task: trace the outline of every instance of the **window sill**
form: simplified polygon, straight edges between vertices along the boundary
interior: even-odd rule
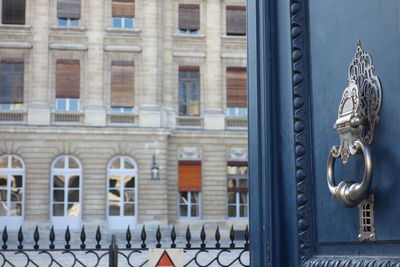
[[[141,34],[142,30],[141,29],[133,28],[115,28],[109,27],[104,30],[108,33],[118,33],[135,34]]]
[[[173,36],[174,38],[179,39],[185,40],[190,39],[199,39],[197,40],[205,39],[206,37],[206,35],[201,33],[199,34],[184,34],[174,33]]]
[[[25,25],[9,24],[0,24],[0,30],[25,30],[25,31],[33,29],[31,25]]]
[[[74,27],[58,26],[54,25],[50,27],[51,30],[57,32],[72,32],[70,33],[77,32],[85,32],[88,30],[84,27]]]
[[[225,35],[221,36],[222,41],[223,40],[234,41],[239,41],[246,42],[247,38],[247,36],[242,36],[228,35]]]

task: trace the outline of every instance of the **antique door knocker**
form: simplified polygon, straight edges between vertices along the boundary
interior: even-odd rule
[[[378,77],[373,74],[374,67],[372,63],[370,55],[362,49],[360,41],[358,41],[355,56],[350,65],[348,71],[348,85],[345,89],[340,102],[338,112],[338,118],[333,126],[340,137],[340,145],[332,147],[328,155],[327,166],[327,180],[329,189],[334,199],[339,203],[346,207],[355,207],[368,196],[370,186],[372,177],[372,159],[369,147],[373,139],[375,124],[380,121],[378,115],[381,105],[382,95],[380,82]],[[340,157],[345,165],[347,163],[350,155],[363,154],[365,167],[363,179],[360,184],[354,181],[344,180],[337,185],[334,176],[334,167],[335,159]]]

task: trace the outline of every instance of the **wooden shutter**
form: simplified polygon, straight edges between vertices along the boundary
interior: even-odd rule
[[[116,17],[133,18],[135,17],[135,4],[134,0],[113,0],[112,3],[112,17]]]
[[[111,107],[134,107],[134,65],[132,61],[112,61],[111,82]]]
[[[199,71],[200,69],[200,67],[198,66],[179,66],[179,71]]]
[[[200,28],[200,10],[199,5],[189,4],[180,4],[179,7],[179,29],[188,30],[199,30]]]
[[[226,9],[226,19],[227,31],[227,35],[246,35],[246,7],[244,6],[227,6]]]
[[[2,23],[5,24],[25,24],[25,0],[3,0],[2,3]]]
[[[227,107],[247,107],[247,73],[246,68],[240,67],[227,67],[227,77],[226,81],[227,85]]]
[[[79,99],[80,93],[80,64],[79,60],[72,60],[58,59],[56,66],[56,98],[72,98]]]
[[[183,191],[200,192],[201,190],[201,161],[180,161],[179,164],[179,191]]]
[[[3,58],[0,63],[0,103],[4,104],[19,103],[23,103],[24,76],[24,62],[22,58]]]
[[[57,0],[57,17],[59,18],[68,19],[80,19],[81,11],[81,1],[79,0]]]

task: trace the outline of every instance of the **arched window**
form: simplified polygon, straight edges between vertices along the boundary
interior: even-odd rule
[[[24,191],[25,169],[22,159],[14,155],[4,155],[0,157],[0,226],[2,230],[6,226],[10,229],[17,229],[23,224],[24,208]]]
[[[112,159],[109,164],[107,170],[107,215],[109,228],[116,229],[125,229],[129,224],[131,227],[136,225],[137,213],[137,186],[138,182],[137,173],[137,166],[134,160],[125,156],[119,156]]]
[[[72,229],[76,229],[80,227],[81,221],[81,213],[82,207],[81,203],[82,195],[82,168],[78,159],[72,156],[60,156],[54,160],[51,169],[51,205],[50,209],[51,215],[51,222],[56,229],[64,229],[68,226]]]

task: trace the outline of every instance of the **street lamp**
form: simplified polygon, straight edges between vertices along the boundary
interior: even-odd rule
[[[151,180],[159,180],[160,178],[160,171],[158,166],[156,162],[155,161],[155,155],[153,155],[153,162],[151,168]]]

